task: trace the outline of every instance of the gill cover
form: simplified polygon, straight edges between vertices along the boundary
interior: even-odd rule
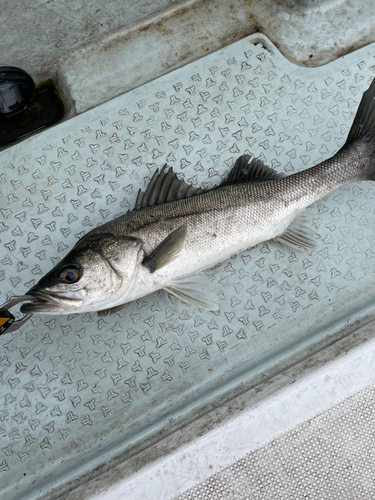
[[[119,237],[109,234],[102,234],[94,232],[82,238],[68,254],[27,293],[37,298],[36,302],[22,305],[23,311],[32,312],[51,313],[59,308],[60,313],[66,311],[88,312],[106,308],[126,297],[132,286],[136,273],[137,267],[143,255],[140,241],[131,238]]]

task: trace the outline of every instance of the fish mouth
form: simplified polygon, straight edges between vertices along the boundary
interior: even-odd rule
[[[34,291],[31,290],[26,294],[32,297],[33,301],[22,304],[20,310],[23,314],[46,313],[67,313],[75,311],[83,304],[84,297],[81,292],[73,292],[69,291],[65,292],[58,292]]]

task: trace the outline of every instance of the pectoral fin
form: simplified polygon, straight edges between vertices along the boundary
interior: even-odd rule
[[[288,245],[298,250],[307,252],[308,254],[312,253],[316,246],[316,241],[314,233],[308,225],[308,218],[305,211],[298,216],[294,219],[285,232],[279,236],[275,238],[275,240]]]
[[[181,226],[168,235],[153,251],[149,256],[145,258],[142,264],[147,267],[150,271],[152,273],[174,260],[178,255],[183,245],[187,231],[187,226]]]
[[[202,273],[189,275],[177,279],[170,284],[165,290],[185,301],[199,308],[202,308],[214,311],[219,309],[217,296],[207,276]]]
[[[117,306],[103,310],[97,311],[97,315],[100,317],[110,316],[110,315],[114,314],[119,311],[128,306],[128,303],[127,303]]]

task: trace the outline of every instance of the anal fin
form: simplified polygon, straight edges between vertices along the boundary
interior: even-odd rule
[[[169,286],[165,287],[165,290],[180,298],[184,301],[193,305],[198,308],[202,308],[214,311],[219,309],[217,296],[208,277],[202,273],[198,273],[181,277],[172,282]]]
[[[274,239],[278,241],[298,250],[306,252],[310,255],[316,246],[316,239],[313,231],[309,226],[309,220],[305,212],[303,212],[295,218],[284,233]]]

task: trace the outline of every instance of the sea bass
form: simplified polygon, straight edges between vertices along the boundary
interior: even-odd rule
[[[193,187],[178,179],[172,169],[156,171],[145,192],[139,192],[134,210],[87,233],[61,261],[26,293],[33,297],[33,301],[22,306],[21,311],[25,313],[62,314],[92,311],[113,311],[125,304],[162,288],[195,306],[213,310],[218,309],[216,294],[205,274],[201,272],[236,254],[267,240],[275,239],[300,250],[313,251],[315,244],[314,234],[306,223],[305,208],[345,183],[362,180],[375,180],[375,78],[369,89],[364,93],[345,144],[333,157],[307,170],[285,177],[261,162],[246,155],[239,157],[225,181],[208,191]]]

